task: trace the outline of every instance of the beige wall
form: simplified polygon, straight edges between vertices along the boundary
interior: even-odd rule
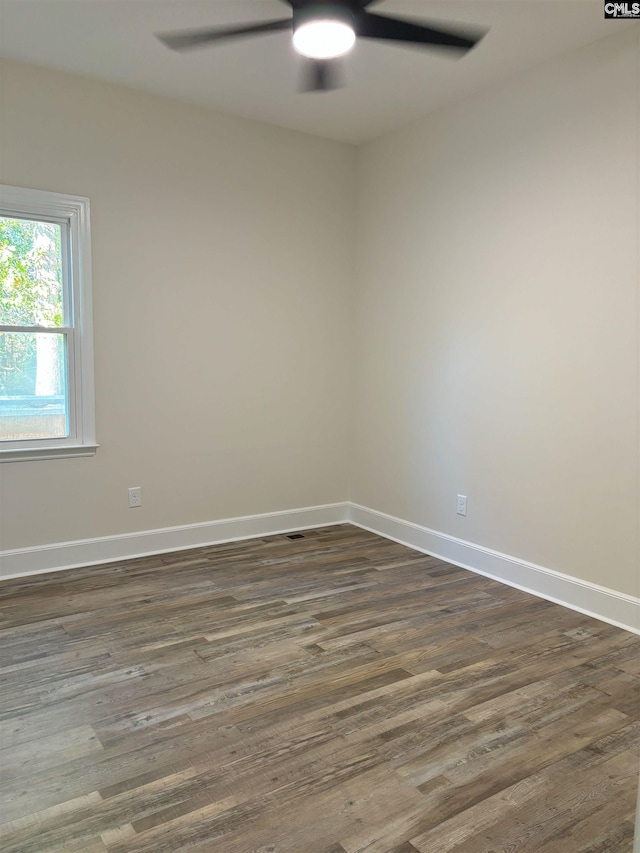
[[[637,34],[631,29],[435,114],[359,150],[63,74],[9,62],[2,67],[1,182],[90,196],[93,226],[98,452],[95,458],[1,465],[1,548],[15,548],[346,500],[352,500],[410,521],[625,593],[640,594],[639,549],[639,70]],[[126,489],[142,484],[144,506],[128,510]],[[467,519],[455,515],[457,492],[470,498]]]
[[[444,533],[630,594],[640,593],[639,518],[639,175],[639,58],[637,29],[595,44],[366,146],[359,155],[357,273],[357,359],[352,500]],[[468,518],[456,516],[456,493],[468,495]]]
[[[354,150],[350,147],[251,122],[228,118],[175,102],[21,64],[2,65],[0,160],[0,182],[90,197],[92,213],[98,453],[94,458],[4,464],[0,468],[2,549],[14,548],[340,501],[349,497],[346,457],[348,316],[353,237]],[[142,485],[143,507],[131,511],[127,506],[127,486]]]

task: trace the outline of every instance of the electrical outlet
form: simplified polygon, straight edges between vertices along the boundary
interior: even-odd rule
[[[457,497],[457,514],[461,516],[467,516],[467,496],[462,495],[458,494]]]
[[[129,508],[140,507],[142,503],[141,486],[137,486],[135,487],[130,487],[128,490],[128,504]]]

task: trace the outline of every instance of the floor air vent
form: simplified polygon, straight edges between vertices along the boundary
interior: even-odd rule
[[[297,533],[293,534],[287,535],[287,538],[291,540],[295,540],[305,538],[303,534],[299,533]]]

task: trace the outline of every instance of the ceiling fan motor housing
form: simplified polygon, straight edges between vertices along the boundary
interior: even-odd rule
[[[348,25],[350,28],[355,29],[355,14],[349,3],[330,2],[326,3],[322,2],[317,3],[313,2],[308,4],[296,5],[293,9],[293,25],[294,31],[303,25],[315,21],[324,20],[337,21]]]

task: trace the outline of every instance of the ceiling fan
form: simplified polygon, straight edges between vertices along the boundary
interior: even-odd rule
[[[204,28],[156,35],[168,47],[177,51],[184,51],[241,37],[293,30],[293,45],[297,52],[307,59],[303,91],[324,91],[336,88],[339,84],[339,58],[349,52],[358,38],[377,39],[423,47],[438,47],[465,54],[484,36],[485,32],[435,27],[409,20],[369,13],[366,8],[378,0],[334,0],[327,2],[320,0],[281,0],[292,8],[292,16],[285,18],[232,27]]]

